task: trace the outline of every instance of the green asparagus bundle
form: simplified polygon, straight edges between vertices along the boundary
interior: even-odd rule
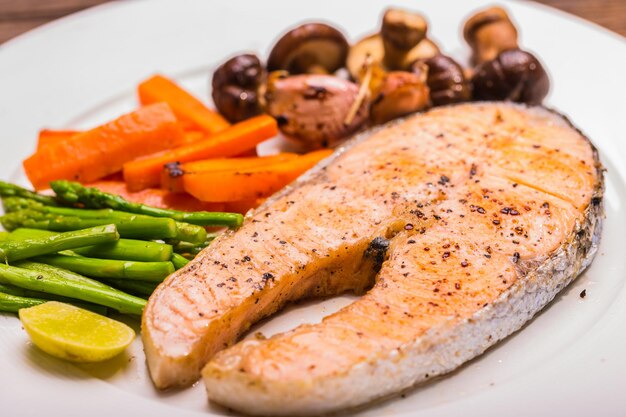
[[[169,238],[196,243],[203,243],[206,239],[207,233],[203,227],[181,222],[177,222],[168,218],[160,218],[117,211],[110,209],[89,210],[85,209],[47,206],[36,201],[17,197],[3,198],[4,209],[9,213],[1,218],[3,226],[9,230],[19,227],[23,227],[59,231],[73,230],[103,224],[115,224],[121,236],[128,238],[149,239],[164,239]]]
[[[60,254],[35,257],[36,261],[61,268],[93,278],[115,278],[155,282],[160,282],[175,271],[173,262],[140,262],[90,258],[79,256],[71,256]]]
[[[79,203],[89,208],[110,208],[121,211],[157,217],[162,217],[171,218],[177,221],[202,226],[226,226],[232,228],[236,228],[242,225],[243,219],[242,215],[235,213],[207,212],[194,212],[190,213],[167,209],[153,207],[138,203],[131,202],[117,195],[107,193],[97,189],[85,187],[78,183],[67,181],[52,181],[51,186],[55,192],[58,199],[65,204],[73,205]]]
[[[169,261],[172,256],[173,250],[171,245],[156,242],[127,239],[119,239],[118,241],[72,249],[71,253],[90,258],[110,259],[147,262],[160,262]],[[57,235],[58,233],[38,229],[18,228],[4,237],[0,234],[0,242],[3,240],[21,240],[53,236]]]
[[[30,199],[46,205],[54,206],[58,205],[54,197],[41,194],[31,191],[13,184],[2,181],[0,181],[0,197],[4,198],[7,197],[20,197]]]
[[[100,282],[82,276],[67,270],[44,264],[28,261],[21,261],[12,266],[0,264],[0,284],[10,285],[30,290],[48,293],[97,304],[112,308],[122,313],[140,315],[146,303],[144,299],[130,295]]]
[[[53,236],[36,238],[25,240],[9,240],[0,242],[0,260],[4,262],[9,262],[58,252],[70,249],[110,242],[115,241],[119,239],[119,235],[114,225],[105,225],[91,228],[63,233]]]

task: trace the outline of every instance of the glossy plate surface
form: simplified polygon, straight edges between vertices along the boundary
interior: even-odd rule
[[[606,219],[602,244],[594,264],[523,330],[454,373],[398,397],[363,409],[354,415],[373,416],[427,415],[436,416],[621,415],[624,411],[624,387],[626,383],[626,185],[626,82],[626,42],[620,37],[588,23],[531,3],[502,2],[510,11],[521,32],[521,44],[541,57],[552,78],[552,91],[546,103],[569,116],[595,143],[607,168]],[[0,178],[26,183],[19,162],[33,151],[39,128],[87,128],[135,107],[134,86],[141,80],[158,71],[173,77],[202,97],[206,97],[209,70],[225,58],[239,51],[252,50],[266,55],[279,32],[301,21],[323,19],[341,26],[353,41],[374,29],[387,2],[380,1],[345,1],[327,0],[281,2],[276,0],[202,1],[153,0],[111,3],[65,18],[20,37],[0,47]],[[229,411],[207,403],[202,384],[183,391],[156,393],[149,380],[140,341],[136,340],[126,355],[100,365],[71,365],[49,357],[32,346],[14,315],[0,315],[0,400],[4,416],[110,416],[114,415],[187,416],[230,415]],[[464,61],[469,53],[460,36],[462,22],[472,10],[489,4],[480,1],[446,2],[396,0],[392,4],[423,11],[430,22],[430,35],[446,53]],[[298,305],[253,329],[270,335],[306,322],[314,322],[352,301],[351,296]],[[579,295],[584,288],[587,295],[583,300]]]

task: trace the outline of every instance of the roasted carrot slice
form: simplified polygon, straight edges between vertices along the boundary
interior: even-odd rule
[[[217,201],[228,202],[257,199],[269,196],[291,182],[300,175],[312,167],[321,160],[331,154],[332,150],[321,150],[302,155],[296,158],[274,164],[239,170],[226,170],[191,173],[183,176],[183,182],[185,191],[202,201]]]
[[[147,189],[137,192],[129,192],[124,181],[98,181],[87,185],[101,190],[108,193],[119,195],[128,200],[133,202],[140,203],[160,208],[171,209],[185,211],[224,211],[225,207],[225,203],[212,203],[202,202],[188,194],[178,194],[170,193],[160,189]]]
[[[229,158],[210,159],[182,164],[176,162],[167,164],[162,174],[161,181],[161,188],[168,191],[177,193],[184,192],[184,187],[183,180],[185,175],[189,173],[198,173],[211,171],[232,170],[242,170],[274,164],[297,158],[298,154],[288,153],[282,153],[276,155],[261,157]]]
[[[130,190],[136,191],[146,188],[160,186],[162,167],[171,162],[178,162],[182,163],[211,158],[236,156],[244,152],[255,148],[257,144],[277,134],[278,130],[276,120],[264,114],[238,123],[221,132],[217,133],[206,138],[181,147],[145,158],[130,162],[124,165],[124,177]]]
[[[65,141],[70,138],[81,132],[72,130],[58,130],[44,129],[39,132],[38,139],[37,150],[41,150],[43,147]]]
[[[219,113],[209,109],[200,101],[171,80],[161,75],[155,75],[138,85],[138,93],[140,101],[143,105],[146,105],[158,102],[165,102],[169,104],[178,118],[182,121],[186,122],[200,130],[210,133],[216,133],[225,129],[231,125]]]
[[[23,165],[29,179],[36,189],[47,188],[49,181],[65,179],[87,182],[96,180],[121,170],[123,164],[138,157],[175,147],[182,140],[183,134],[173,113],[167,104],[161,103],[145,107],[91,130],[77,134],[67,140],[46,146],[24,161]]]

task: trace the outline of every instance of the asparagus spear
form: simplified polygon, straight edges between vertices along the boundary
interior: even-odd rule
[[[155,282],[160,282],[169,275],[174,272],[174,265],[170,262],[141,262],[88,258],[80,256],[71,256],[59,254],[36,257],[36,261],[61,268],[87,276],[95,278],[115,278]]]
[[[125,218],[106,217],[100,218],[92,218],[70,217],[44,213],[36,210],[27,209],[9,213],[0,218],[2,225],[8,230],[13,230],[20,227],[58,231],[69,231],[110,224],[115,225],[121,236],[129,238],[157,239],[170,238],[176,238],[178,231],[175,223],[172,219],[154,218],[146,216],[132,216]]]
[[[204,242],[200,244],[196,244],[185,241],[169,242],[173,244],[173,249],[175,253],[182,254],[188,254],[194,256],[198,254],[202,250],[208,246],[220,233],[209,233],[206,238]]]
[[[149,282],[139,281],[133,281],[121,279],[106,279],[105,281],[112,286],[131,293],[136,294],[143,297],[149,297],[153,292],[156,288],[158,284]]]
[[[49,301],[58,301],[67,303],[104,315],[106,315],[108,311],[106,307],[100,305],[84,302],[80,302],[70,298],[36,291],[29,290],[2,284],[0,284],[0,294],[3,294],[21,298],[24,297],[30,299],[38,299],[44,302]],[[0,311],[9,311],[7,310],[3,310],[0,305]]]
[[[114,241],[119,239],[119,235],[114,225],[106,225],[86,229],[63,233],[54,236],[37,238],[18,241],[8,241],[0,242],[0,259],[6,262],[24,259],[36,256],[53,253],[69,249]]]
[[[97,304],[112,308],[122,313],[140,315],[146,303],[143,299],[130,295],[97,281],[93,280],[63,269],[39,263],[28,261],[20,261],[14,266],[0,264],[0,283],[72,298]]]
[[[52,181],[51,186],[57,195],[58,199],[67,204],[72,204],[81,203],[90,208],[112,208],[117,210],[157,217],[168,217],[180,222],[184,222],[201,226],[227,226],[233,228],[239,227],[243,221],[243,216],[236,213],[206,212],[194,212],[190,213],[167,209],[153,207],[138,203],[133,203],[117,195],[106,193],[98,189],[85,187],[78,183],[67,181]]]
[[[45,303],[50,300],[34,298],[20,296],[8,294],[0,292],[0,312],[6,312],[17,313],[21,308],[26,308]]]
[[[179,254],[175,253],[174,253],[171,258],[171,262],[176,270],[180,269],[187,265],[190,262],[186,258]]]
[[[19,222],[19,217],[16,213],[28,212],[29,217],[36,219],[47,219],[54,220],[60,218],[78,218],[88,220],[105,221],[116,224],[121,234],[126,237],[143,237],[142,235],[136,236],[126,236],[127,234],[137,232],[133,230],[126,230],[124,224],[132,222],[136,226],[147,222],[167,228],[174,224],[174,236],[171,236],[172,231],[162,231],[163,235],[153,238],[166,238],[173,237],[179,240],[201,243],[206,239],[206,230],[202,227],[165,218],[157,218],[107,209],[92,210],[62,207],[49,207],[32,200],[16,197],[12,197],[3,200],[5,208],[9,212],[4,223],[10,223],[14,216]],[[6,224],[5,227],[10,228],[12,224]]]
[[[173,251],[172,246],[167,244],[155,242],[127,239],[120,239],[119,241],[73,249],[72,252],[79,255],[91,258],[113,259],[134,261],[153,262],[170,261]],[[53,236],[58,233],[37,229],[18,228],[9,234],[9,238],[14,240]],[[2,235],[0,235],[0,241],[2,241]]]
[[[43,195],[26,189],[13,184],[2,181],[0,181],[0,197],[21,197],[37,201],[43,204],[52,206],[56,206],[57,203],[54,197]]]

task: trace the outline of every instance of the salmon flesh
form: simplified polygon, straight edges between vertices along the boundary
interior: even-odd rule
[[[325,413],[356,406],[399,392],[429,378],[451,371],[520,328],[589,265],[596,252],[602,221],[603,173],[596,150],[588,140],[563,117],[544,108],[500,103],[474,103],[439,108],[392,123],[360,136],[249,215],[240,230],[224,234],[187,266],[170,276],[151,296],[143,317],[143,339],[151,376],[157,388],[190,385],[202,375],[210,399],[244,413],[266,415],[301,415]],[[304,298],[336,295],[348,291],[364,296],[317,324],[307,324],[265,340],[248,340],[234,344],[252,324],[282,308],[286,303]]]

